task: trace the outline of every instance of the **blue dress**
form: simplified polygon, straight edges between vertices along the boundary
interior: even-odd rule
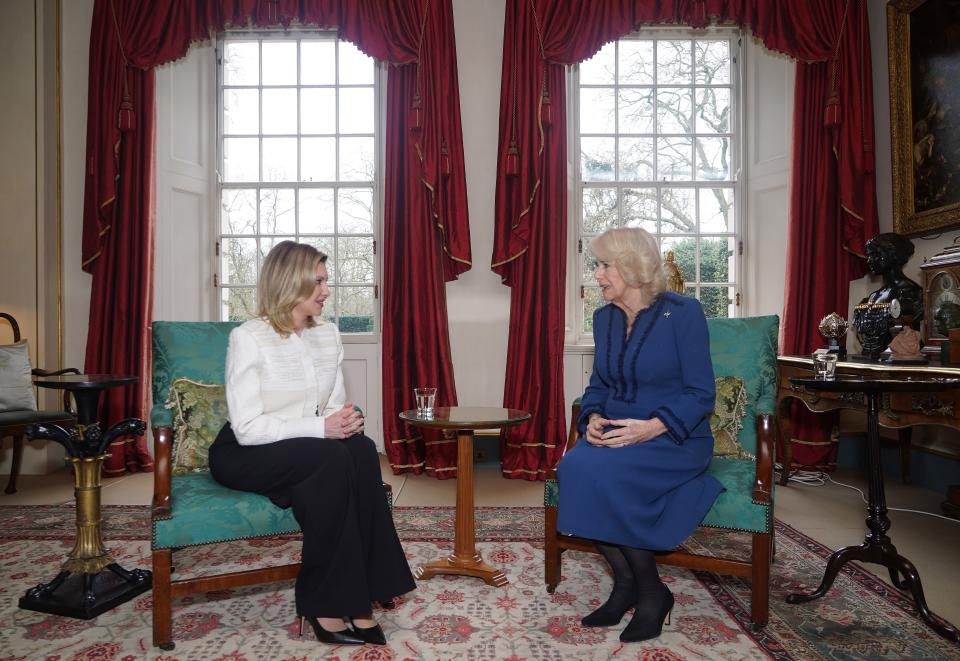
[[[594,313],[595,363],[590,382],[581,400],[581,412],[578,422],[581,439],[558,465],[559,490],[559,531],[614,544],[653,550],[673,550],[693,532],[724,488],[715,478],[705,473],[712,457],[713,439],[708,420],[714,406],[715,390],[706,319],[698,300],[668,292],[660,295],[652,305],[639,313],[627,337],[625,312],[610,303]],[[660,419],[668,431],[650,441],[617,448],[592,446],[582,438],[590,414],[599,413],[608,419]]]

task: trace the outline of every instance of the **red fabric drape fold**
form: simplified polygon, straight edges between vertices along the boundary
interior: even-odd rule
[[[378,0],[168,0],[162,3],[145,3],[134,0],[96,0],[91,31],[86,180],[82,253],[83,269],[93,274],[86,371],[132,374],[141,377],[140,391],[123,397],[113,393],[102,416],[107,424],[123,416],[144,417],[148,395],[149,353],[148,331],[151,318],[155,181],[153,172],[154,100],[152,68],[184,56],[192,43],[205,40],[228,26],[277,27],[296,23],[338,29],[338,34],[371,56],[398,66],[390,71],[387,102],[392,118],[407,114],[416,91],[423,100],[423,125],[415,137],[403,133],[387,138],[398,146],[384,173],[387,196],[384,232],[385,295],[394,278],[413,284],[397,296],[411,305],[383,312],[383,340],[403,349],[392,354],[389,370],[384,370],[384,433],[388,454],[395,448],[392,440],[410,435],[397,428],[396,413],[410,405],[409,387],[433,382],[441,386],[441,401],[457,401],[450,365],[444,283],[470,268],[471,259],[451,0],[398,0],[387,4]],[[419,309],[411,297],[428,290],[436,306],[430,310]],[[398,452],[390,457],[396,472],[403,472]],[[135,453],[144,463],[150,458],[143,446]],[[438,359],[424,362],[415,356],[435,353]]]
[[[506,0],[494,243],[491,267],[512,290],[504,405],[531,411],[533,418],[525,425],[505,432],[502,460],[505,476],[537,479],[561,457],[564,434],[562,381],[563,293],[565,279],[566,187],[565,90],[561,67],[587,59],[608,43],[646,24],[663,23],[703,26],[711,22],[734,23],[751,29],[767,48],[788,54],[803,63],[826,62],[840,52],[843,66],[824,65],[810,71],[829,91],[836,87],[842,116],[838,125],[808,139],[820,142],[795,142],[793,151],[811,154],[806,173],[819,179],[834,171],[837,185],[828,191],[834,207],[850,210],[831,227],[812,214],[798,215],[798,209],[814,209],[813,191],[825,188],[808,180],[792,189],[791,236],[828,233],[834,242],[855,249],[876,232],[872,148],[873,124],[870,56],[863,0],[784,0],[774,3],[759,0],[598,0],[586,3],[575,0]],[[844,291],[834,302],[837,310],[845,310],[847,278],[856,276],[856,267],[822,264],[814,274],[787,270],[787,292],[799,291],[801,281],[817,291],[825,287]],[[818,320],[803,295],[796,301],[787,295],[783,327],[814,330]],[[820,108],[798,97],[794,126],[824,121],[826,95]],[[555,127],[545,129],[541,121],[545,76]],[[784,352],[800,351],[785,339]],[[798,95],[807,93],[798,85]],[[858,59],[855,67],[847,59]]]

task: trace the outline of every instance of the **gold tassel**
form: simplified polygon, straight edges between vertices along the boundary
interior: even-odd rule
[[[546,81],[544,81],[541,99],[541,122],[544,128],[549,128],[553,125],[552,108],[552,103]]]
[[[519,155],[517,146],[515,140],[511,139],[507,152],[505,162],[505,171],[507,176],[514,177],[518,176],[520,172]]]
[[[135,114],[131,99],[128,94],[124,94],[123,98],[120,105],[118,116],[118,127],[121,132],[132,132],[135,127]]]
[[[452,169],[451,161],[447,147],[446,141],[442,137],[441,141],[440,154],[440,169],[441,173],[444,177],[448,177],[451,173]]]
[[[824,118],[824,125],[828,127],[840,126],[840,113],[841,109],[839,96],[838,92],[835,90],[830,92],[826,104]]]
[[[422,127],[423,118],[422,115],[422,100],[419,93],[415,93],[408,118],[410,131],[415,134],[419,133]]]

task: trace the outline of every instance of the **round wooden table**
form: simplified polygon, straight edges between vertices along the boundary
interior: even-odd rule
[[[425,580],[439,574],[465,575],[481,578],[488,584],[498,587],[506,585],[508,580],[503,572],[485,563],[475,548],[474,493],[473,480],[473,434],[475,429],[503,428],[522,423],[531,418],[530,413],[516,409],[489,407],[435,407],[430,416],[420,416],[416,409],[404,411],[399,414],[400,419],[412,426],[445,430],[456,430],[458,447],[457,464],[457,489],[454,552],[445,558],[429,562],[418,567],[413,574],[418,579]]]

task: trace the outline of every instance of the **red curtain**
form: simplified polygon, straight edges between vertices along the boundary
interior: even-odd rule
[[[441,403],[456,403],[445,311],[445,283],[469,268],[471,260],[451,1],[447,0],[399,0],[388,3],[372,0],[168,0],[162,3],[144,3],[137,0],[96,0],[91,35],[86,181],[82,257],[85,270],[93,274],[86,368],[87,372],[120,372],[141,377],[140,392],[112,395],[101,418],[107,423],[128,415],[144,417],[148,395],[149,355],[148,329],[151,320],[154,213],[153,128],[154,97],[152,68],[182,57],[193,42],[207,39],[227,26],[289,26],[292,22],[338,29],[340,37],[355,43],[364,53],[392,64],[388,86],[388,144],[394,145],[384,175],[387,194],[384,227],[384,297],[396,296],[407,305],[384,309],[384,436],[394,472],[423,470],[423,466],[404,466],[408,455],[397,446],[413,446],[423,457],[422,443],[392,443],[411,434],[397,428],[396,412],[411,406],[413,385],[438,384]],[[455,461],[455,452],[438,455],[439,469]],[[412,117],[407,131],[396,125],[396,117]],[[150,456],[141,445],[134,454],[145,465]],[[407,283],[402,292],[388,291],[394,280]],[[107,466],[122,467],[127,461],[122,455]],[[435,304],[428,311],[420,304],[421,297]]]
[[[857,67],[826,65],[810,70],[830,90],[837,90],[828,107],[804,98],[798,75],[795,127],[830,120],[830,129],[808,137],[797,129],[794,152],[810,159],[808,173],[817,178],[792,188],[791,235],[815,236],[822,233],[838,245],[857,246],[876,232],[872,162],[873,113],[860,112],[872,103],[869,86],[870,66],[869,47],[862,49],[866,11],[864,0],[785,0],[774,3],[762,0],[595,0],[507,0],[504,33],[494,244],[491,267],[512,290],[504,405],[531,411],[531,422],[502,434],[502,463],[505,476],[537,480],[560,459],[564,437],[562,379],[566,227],[566,133],[564,67],[589,58],[604,44],[647,24],[663,23],[705,26],[712,22],[733,23],[750,28],[766,46],[806,62],[838,62],[840,52],[860,59]],[[820,265],[818,272],[806,274],[787,270],[788,293],[805,277],[811,289],[846,288],[846,279],[857,276],[839,263]],[[849,210],[833,225],[823,224],[823,216],[796,214],[797,207],[816,208],[815,189],[833,196],[833,205]],[[811,306],[799,307],[786,299],[784,322],[785,328],[816,328]],[[818,186],[815,181],[827,177],[832,168],[837,175],[834,187]],[[837,122],[824,108],[839,111]],[[844,292],[837,308],[847,309]],[[784,351],[796,351],[785,339]],[[858,84],[852,77],[867,77]]]

